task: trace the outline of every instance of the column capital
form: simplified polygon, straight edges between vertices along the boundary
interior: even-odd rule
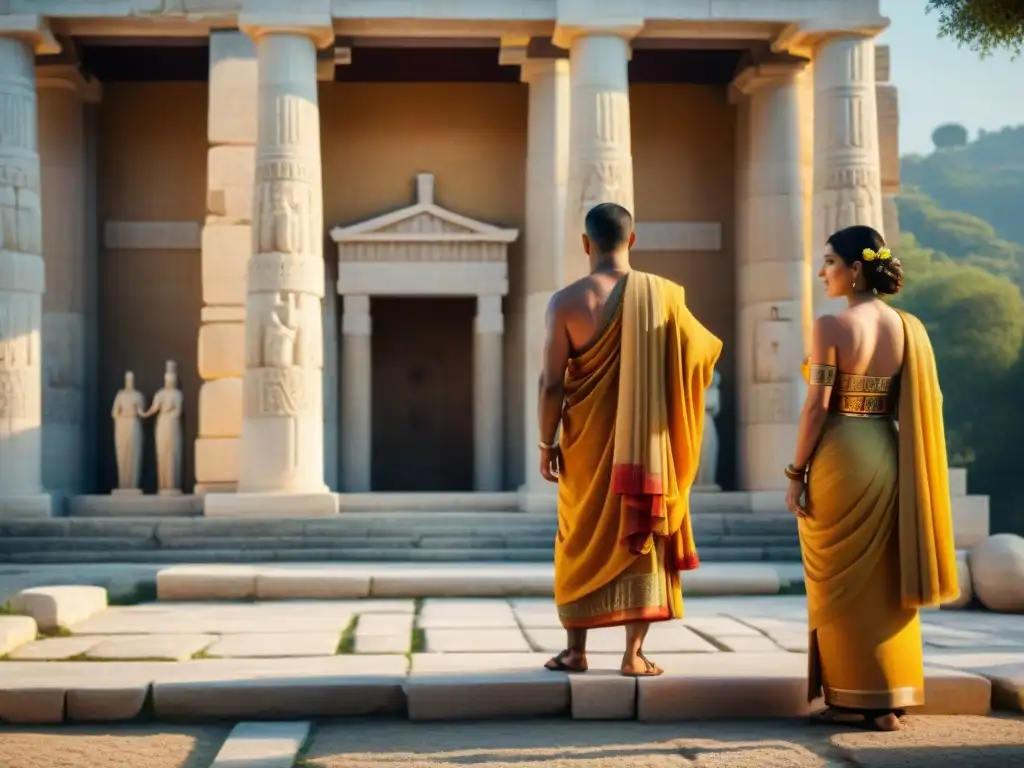
[[[61,45],[53,34],[45,17],[38,15],[2,15],[0,19],[0,37],[8,37],[19,39],[33,47],[34,52],[38,55],[54,55],[60,53]]]
[[[629,42],[644,28],[644,22],[642,18],[614,20],[606,23],[588,23],[581,21],[559,19],[556,23],[555,31],[552,37],[552,42],[555,46],[568,50],[577,38],[592,36],[615,36]]]
[[[318,50],[328,48],[334,44],[335,36],[331,15],[317,14],[285,12],[270,12],[244,13],[239,16],[238,27],[258,43],[260,39],[270,34],[286,34],[306,37],[312,41]]]
[[[522,62],[520,70],[520,82],[531,83],[540,78],[550,75],[561,75],[568,76],[570,71],[568,58],[529,58]]]
[[[801,52],[826,42],[831,38],[846,38],[851,37],[872,38],[877,36],[889,26],[890,18],[877,14],[868,14],[847,18],[822,18],[803,21],[788,25],[771,41],[771,50],[776,53],[785,52]]]
[[[793,56],[777,57],[770,60],[750,63],[741,69],[730,84],[729,89],[729,97],[730,103],[737,103],[745,97],[749,96],[764,87],[776,86],[792,80],[793,77],[803,71],[810,62],[805,58]]]
[[[97,79],[86,76],[77,65],[72,64],[43,65],[36,68],[36,80],[37,88],[42,89],[47,88],[68,90],[76,94],[86,103],[99,103],[102,99],[102,84]]]

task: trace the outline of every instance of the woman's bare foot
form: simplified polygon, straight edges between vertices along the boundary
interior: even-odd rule
[[[876,730],[880,731],[889,732],[902,730],[903,725],[898,716],[895,712],[890,712],[873,718],[873,724]]]
[[[551,671],[560,671],[568,673],[581,673],[588,670],[588,664],[585,652],[567,648],[548,661],[545,665],[545,668]]]
[[[638,652],[635,656],[628,654],[624,655],[620,672],[623,676],[636,677],[650,677],[662,675],[664,671],[656,664],[645,657],[642,652]]]

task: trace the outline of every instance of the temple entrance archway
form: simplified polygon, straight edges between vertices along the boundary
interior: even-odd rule
[[[473,491],[473,321],[476,303],[470,298],[456,297],[428,298],[376,297],[370,303],[373,325],[371,346],[372,362],[371,491],[389,492],[432,491]]]
[[[501,301],[508,291],[507,246],[518,238],[518,230],[500,228],[444,209],[434,203],[434,176],[422,173],[416,177],[417,202],[411,206],[330,232],[338,247],[338,292],[342,298],[340,379],[340,427],[341,485],[344,492],[456,490],[499,491],[503,488],[504,400],[504,318]],[[465,434],[470,434],[470,462],[465,461]]]

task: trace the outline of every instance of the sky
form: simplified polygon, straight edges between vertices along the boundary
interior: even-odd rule
[[[938,39],[938,17],[936,13],[925,14],[926,0],[881,0],[881,12],[891,20],[891,25],[879,38],[879,42],[891,46],[891,80],[898,88],[900,111],[900,154],[931,152],[933,148],[930,136],[935,127],[943,123],[954,122],[966,126],[972,139],[979,129],[994,131],[1008,125],[1024,125],[1024,55],[1012,62],[1009,52],[1001,52],[985,59],[965,48],[961,49],[953,38]]]

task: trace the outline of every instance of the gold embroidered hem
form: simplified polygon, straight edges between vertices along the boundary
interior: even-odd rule
[[[668,572],[665,566],[665,543],[659,540],[648,554],[639,556],[634,564],[608,584],[575,601],[557,607],[562,626],[567,629],[591,629],[616,626],[629,623],[662,621],[682,617],[682,601],[679,574]]]
[[[829,687],[825,687],[824,694],[827,705],[848,709],[875,710],[903,709],[909,707],[922,706],[925,702],[923,689],[916,687],[904,687],[887,690],[875,691],[851,690]]]

